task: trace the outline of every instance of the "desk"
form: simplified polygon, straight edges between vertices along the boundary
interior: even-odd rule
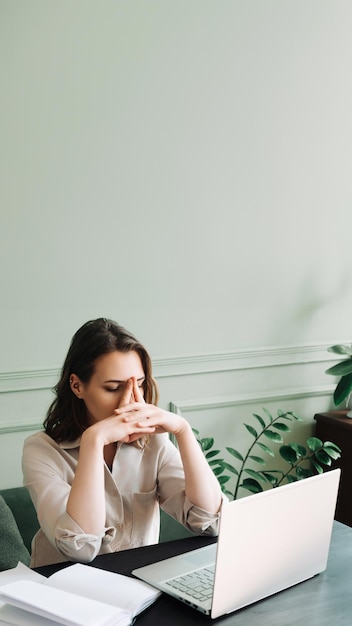
[[[165,595],[161,596],[156,603],[139,616],[136,621],[136,626],[189,626],[219,624],[230,626],[300,626],[351,626],[352,620],[352,528],[335,521],[327,570],[323,573],[307,581],[223,618],[212,620],[184,604]],[[133,569],[216,541],[208,538],[193,537],[97,557],[90,565],[103,569],[128,575]],[[64,566],[62,564],[55,566],[38,567],[39,572],[47,576]]]

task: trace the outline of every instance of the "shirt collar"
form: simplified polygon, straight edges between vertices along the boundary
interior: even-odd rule
[[[60,448],[65,449],[74,449],[80,447],[81,437],[80,437],[73,441],[67,441],[59,442],[58,444]]]

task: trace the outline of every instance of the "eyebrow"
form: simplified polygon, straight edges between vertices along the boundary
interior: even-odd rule
[[[110,379],[111,380],[106,380],[105,383],[125,383],[128,381],[124,380]],[[145,380],[145,376],[144,376],[137,379],[136,378],[137,382],[141,382],[141,381]]]

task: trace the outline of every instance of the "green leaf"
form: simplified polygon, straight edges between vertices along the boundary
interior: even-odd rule
[[[307,444],[309,448],[312,452],[314,452],[319,449],[322,448],[323,444],[323,443],[320,439],[315,437],[312,437],[307,439]]]
[[[248,474],[253,478],[260,481],[267,482],[267,480],[264,475],[260,472],[250,469],[245,469],[244,472]]]
[[[341,448],[333,442],[327,441],[323,444],[324,448],[326,446],[334,449],[340,453],[341,453]]]
[[[292,412],[287,412],[285,413],[280,413],[279,417],[281,418],[279,419],[284,419],[288,421],[292,421],[301,418],[296,418]]]
[[[249,455],[248,459],[249,458],[254,461],[262,465],[264,465],[266,464],[264,460],[260,457],[253,455]]]
[[[292,412],[291,414],[294,420],[299,421],[304,421],[303,418],[297,415]]]
[[[325,373],[328,374],[338,376],[343,376],[352,373],[352,358],[348,358],[344,360],[327,369]]]
[[[286,477],[286,478],[289,483],[296,482],[298,481],[298,479],[295,475],[289,474]]]
[[[277,485],[278,481],[278,476],[277,476],[270,472],[264,471],[262,473],[265,477],[272,485],[274,487]],[[280,474],[282,474],[281,471]]]
[[[260,415],[253,413],[253,416],[258,420],[260,424],[263,429],[266,427],[265,421],[263,419]]]
[[[309,468],[296,467],[296,474],[297,476],[300,480],[308,477],[312,476],[313,473],[311,469]]]
[[[269,410],[264,407],[263,406],[263,410],[269,419],[271,423],[273,421],[273,417]]]
[[[299,458],[297,453],[291,446],[287,445],[283,445],[282,447],[281,445],[279,452],[281,457],[286,461],[291,464],[294,464],[298,459]]]
[[[214,444],[214,439],[212,438],[203,438],[202,440],[201,438],[201,443],[203,451],[206,451],[210,449]]]
[[[324,465],[326,465],[330,466],[332,463],[332,461],[329,455],[323,450],[319,450],[315,452],[315,457],[316,457],[318,461]]]
[[[281,422],[275,422],[277,423],[273,423],[273,428],[275,428],[281,431],[290,432],[290,428],[285,424]]]
[[[233,466],[224,461],[223,463],[222,461],[222,465],[225,471],[226,470],[227,470],[237,475],[238,475],[238,470]]]
[[[245,478],[240,486],[252,492],[253,493],[258,493],[263,491],[263,489],[259,482],[253,479],[249,478]]]
[[[250,434],[256,438],[258,437],[258,433],[257,432],[252,426],[245,423],[244,425]]]
[[[230,447],[226,447],[226,450],[233,456],[239,460],[242,461],[244,460],[242,455],[236,450]]]
[[[306,448],[303,446],[299,444],[295,443],[290,443],[289,446],[294,450],[297,452],[298,456],[303,457],[305,457],[307,453]]]
[[[267,438],[273,441],[278,443],[282,443],[283,440],[281,435],[271,430],[265,430],[263,433]]]
[[[223,459],[219,458],[221,459],[217,459],[209,460],[208,462],[209,466],[223,465]]]
[[[214,456],[215,456],[220,453],[220,450],[213,450],[206,453],[208,454],[205,455],[207,459],[209,459],[213,457]]]
[[[273,457],[275,456],[274,452],[266,445],[262,443],[257,441],[256,444],[264,451],[268,454]]]
[[[323,450],[334,460],[336,460],[340,458],[341,456],[340,452],[338,452],[333,448],[329,447],[324,444]]]
[[[212,470],[216,477],[217,476],[218,476],[224,472],[224,468],[221,466],[217,466],[219,467],[212,467]]]
[[[319,474],[323,473],[323,469],[319,463],[313,459],[311,459],[311,462],[314,467]]]
[[[336,406],[340,404],[347,399],[350,394],[352,390],[352,373],[342,376],[335,389],[334,394],[334,402]]]
[[[343,355],[343,354],[347,355],[352,356],[352,346],[348,346],[339,344],[332,346],[328,348],[328,351],[334,353]]]
[[[218,476],[217,479],[220,484],[220,485],[224,485],[226,483],[230,480],[230,476],[225,475],[223,476]]]

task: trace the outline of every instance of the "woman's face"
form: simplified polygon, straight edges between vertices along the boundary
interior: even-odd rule
[[[71,377],[72,381],[71,386],[78,397],[84,401],[87,411],[88,424],[92,424],[102,420],[113,415],[114,409],[118,408],[127,383],[131,378],[135,378],[142,393],[145,376],[139,354],[133,350],[127,353],[116,351],[102,355],[96,361],[93,375],[88,383],[83,383],[73,374]],[[126,403],[136,401],[132,393],[128,399]]]

